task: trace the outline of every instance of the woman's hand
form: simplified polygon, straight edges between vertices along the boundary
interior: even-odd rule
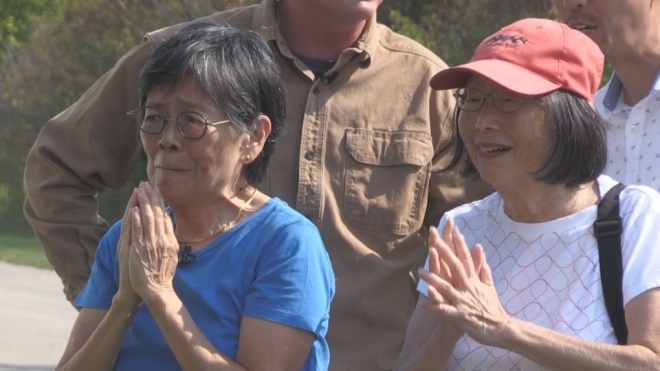
[[[131,221],[132,239],[129,264],[130,279],[132,286],[141,298],[147,303],[152,299],[162,294],[170,294],[174,291],[172,283],[177,265],[179,246],[173,230],[171,219],[167,212],[162,194],[147,183],[142,183],[136,192],[139,205],[131,210]]]
[[[429,300],[426,304],[427,309],[434,311],[439,314],[461,331],[466,333],[475,340],[486,345],[495,345],[503,328],[510,319],[502,307],[492,281],[492,275],[481,246],[477,245],[468,251],[465,240],[453,223],[450,219],[443,230],[443,239],[438,238],[437,231],[432,231],[429,240],[429,268],[433,271],[439,268],[441,274],[420,270],[420,277],[429,284]]]
[[[115,296],[116,304],[124,306],[130,310],[137,308],[142,302],[141,298],[132,287],[129,275],[129,258],[132,241],[132,215],[131,210],[138,206],[137,191],[135,188],[128,202],[122,221],[121,233],[119,242],[117,246],[117,254],[119,265],[119,287],[117,295]]]
[[[448,219],[444,229],[442,239],[440,237],[437,229],[432,226],[429,230],[429,238],[428,242],[429,248],[429,255],[428,257],[429,269],[428,273],[434,274],[444,279],[449,283],[453,283],[452,277],[445,263],[438,258],[437,246],[443,241],[453,252],[454,246],[451,234],[454,225],[452,219]],[[442,336],[447,336],[457,340],[464,335],[464,331],[459,328],[451,321],[444,318],[444,324],[443,331],[447,331]],[[428,297],[432,303],[443,302],[444,298],[429,284],[428,291]],[[425,305],[426,299],[422,303],[424,307],[437,315],[437,311]],[[420,269],[420,276],[426,271]]]

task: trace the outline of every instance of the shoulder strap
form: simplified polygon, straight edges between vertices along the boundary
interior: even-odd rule
[[[603,197],[598,206],[597,219],[594,223],[594,234],[598,241],[601,281],[607,311],[619,344],[623,345],[627,344],[627,337],[628,333],[624,313],[622,286],[622,276],[623,272],[621,244],[622,222],[619,212],[619,194],[626,187],[619,182]]]

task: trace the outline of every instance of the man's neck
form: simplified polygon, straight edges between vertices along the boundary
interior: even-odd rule
[[[295,4],[291,1],[280,1],[278,5],[278,21],[280,30],[290,50],[298,54],[317,59],[337,60],[342,51],[354,45],[361,36],[368,21],[364,20],[356,20],[352,21],[330,16],[321,10],[314,7],[305,5],[306,1]]]
[[[610,59],[616,74],[623,86],[623,94],[624,102],[630,106],[634,106],[646,97],[650,92],[655,82],[660,70],[660,49],[656,50],[648,50],[644,53],[632,54],[616,59]]]

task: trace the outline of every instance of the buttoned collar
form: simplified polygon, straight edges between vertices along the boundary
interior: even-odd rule
[[[617,113],[629,107],[623,100],[623,85],[615,72],[606,87],[606,92],[602,103],[603,107],[612,112]],[[660,92],[660,72],[659,70],[650,94],[656,92]]]
[[[252,29],[267,39],[276,43],[281,54],[289,58],[295,59],[293,54],[287,45],[279,29],[276,9],[278,0],[263,0],[257,8],[253,20]],[[362,63],[365,68],[369,66],[373,60],[379,41],[376,17],[374,16],[368,23],[363,33],[353,47],[347,49],[342,52],[342,56],[347,53],[354,54],[358,54],[357,61]]]

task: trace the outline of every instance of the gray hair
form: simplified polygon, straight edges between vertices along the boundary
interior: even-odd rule
[[[167,85],[173,85],[190,76],[194,76],[204,93],[220,108],[226,113],[233,126],[240,132],[248,132],[258,115],[266,115],[271,121],[271,132],[265,143],[261,154],[244,168],[244,174],[249,185],[261,182],[265,175],[269,160],[275,150],[276,140],[282,132],[286,114],[286,94],[279,67],[266,40],[254,32],[219,26],[211,23],[195,23],[181,30],[157,49],[142,69],[139,79],[139,93],[140,105],[144,105],[149,92],[156,87]]]

